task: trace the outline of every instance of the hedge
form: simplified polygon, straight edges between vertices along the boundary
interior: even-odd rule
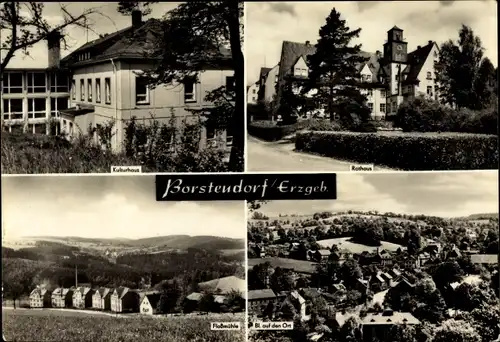
[[[380,165],[403,170],[419,171],[426,170],[452,170],[485,169],[497,169],[499,156],[498,149],[498,137],[494,135],[449,133],[402,133],[398,134],[392,133],[373,133],[335,132],[301,132],[296,135],[295,144],[296,150],[315,153],[325,156],[358,162]]]
[[[306,120],[300,121],[290,125],[277,125],[276,122],[268,121],[255,121],[247,125],[247,129],[249,134],[258,138],[268,141],[276,141],[281,139],[288,135],[292,134],[300,130],[308,128],[315,124],[316,124],[316,120]]]

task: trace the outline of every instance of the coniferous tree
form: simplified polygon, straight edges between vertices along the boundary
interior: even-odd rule
[[[318,90],[314,97],[321,104],[325,106],[331,120],[338,116],[343,123],[352,128],[358,120],[362,122],[369,120],[370,111],[366,104],[366,97],[359,91],[359,65],[368,59],[361,56],[361,45],[351,45],[351,40],[359,36],[361,29],[351,30],[347,25],[345,20],[341,19],[339,12],[334,8],[319,31],[319,39],[316,45],[316,52],[308,57],[309,77],[309,82],[303,89],[303,93],[314,89]]]

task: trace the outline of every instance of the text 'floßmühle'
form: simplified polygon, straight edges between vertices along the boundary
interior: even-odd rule
[[[335,175],[329,174],[319,178],[311,177],[298,179],[295,175],[220,175],[224,177],[209,177],[197,176],[187,178],[183,176],[162,178],[160,182],[157,175],[157,200],[229,200],[282,199],[336,199],[336,191]]]

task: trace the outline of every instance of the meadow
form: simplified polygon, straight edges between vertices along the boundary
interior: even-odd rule
[[[241,315],[220,315],[190,316],[148,317],[137,315],[127,317],[119,316],[95,315],[74,311],[19,309],[3,310],[3,317],[2,328],[4,336],[7,341],[44,341],[101,342],[140,342],[157,341],[196,342],[234,342],[244,341],[245,337],[244,321]],[[242,329],[238,331],[221,331],[211,330],[210,323],[215,322],[229,322],[240,321]]]
[[[397,251],[399,248],[404,249],[406,248],[401,245],[384,241],[380,241],[381,245],[377,247],[365,245],[349,241],[352,237],[341,237],[343,238],[338,238],[322,240],[316,241],[319,245],[325,248],[331,248],[334,244],[340,249],[345,249],[349,251],[354,254],[359,254],[365,251],[370,252],[375,252],[378,248],[392,252]]]
[[[248,267],[249,269],[256,265],[268,262],[270,263],[272,267],[280,267],[286,269],[292,269],[300,273],[306,273],[311,274],[316,271],[316,263],[308,261],[285,258],[273,257],[268,258],[254,258],[248,259]]]

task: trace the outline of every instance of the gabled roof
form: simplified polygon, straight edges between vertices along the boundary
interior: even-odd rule
[[[413,51],[408,54],[408,64],[406,68],[402,72],[408,75],[403,83],[414,83],[418,81],[418,77],[422,68],[430,53],[435,43],[430,41],[428,44]]]
[[[267,76],[267,75],[272,69],[273,68],[261,67],[260,72],[260,78],[258,79],[262,79],[262,78]]]
[[[143,299],[143,301],[147,298],[148,301],[153,309],[154,309],[157,307],[157,303],[158,303],[161,297],[161,295],[157,293],[154,293],[150,294],[146,294]]]
[[[119,298],[121,299],[129,292],[129,288],[121,286],[121,287],[116,288],[115,290]]]
[[[201,293],[194,292],[192,293],[186,297],[187,300],[196,301],[200,301],[203,296]]]
[[[406,312],[392,312],[388,314],[385,312],[381,313],[369,313],[364,317],[362,319],[362,325],[384,325],[405,324],[420,324],[420,321],[416,318],[410,313]]]
[[[276,298],[276,296],[273,290],[269,289],[261,289],[259,290],[249,290],[247,294],[248,300],[254,300],[267,299],[271,299]]]
[[[38,287],[36,288],[35,289],[31,291],[30,296],[30,297],[36,295],[43,296],[48,292],[47,289]]]
[[[305,303],[305,299],[296,291],[292,291],[290,294],[291,297],[299,302],[300,305],[301,303],[301,305]]]
[[[331,255],[331,251],[326,249],[321,249],[317,251],[321,256],[327,256]]]
[[[95,295],[96,294],[98,293],[101,297],[105,297],[111,293],[111,289],[107,288],[106,288],[102,287],[104,288],[100,288],[96,291]]]
[[[475,254],[470,256],[471,260],[472,263],[481,264],[497,264],[498,262],[498,255],[496,254]]]

